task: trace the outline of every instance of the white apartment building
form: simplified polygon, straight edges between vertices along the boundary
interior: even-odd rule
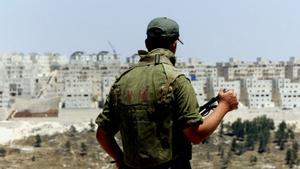
[[[237,94],[237,97],[240,98],[240,81],[236,80],[237,81],[226,81],[224,77],[209,77],[208,80],[208,97],[211,98],[217,96],[219,91],[221,88],[226,89],[234,89]]]
[[[113,84],[118,76],[132,65],[138,62],[139,58],[136,54],[128,58],[126,63],[122,63],[116,54],[112,54],[107,51],[102,51],[95,54],[89,54],[79,51],[73,53],[67,63],[67,57],[63,57],[56,53],[46,53],[42,54],[34,53],[25,54],[19,53],[6,54],[0,55],[0,107],[8,107],[12,98],[17,96],[38,97],[50,97],[60,95],[65,108],[89,108],[101,105],[103,104]],[[300,107],[299,82],[300,84],[300,59],[292,56],[288,62],[282,62],[274,63],[266,58],[260,57],[254,62],[244,62],[237,58],[230,58],[228,63],[219,63],[215,66],[211,65],[206,65],[197,58],[190,58],[185,62],[183,58],[177,57],[176,67],[190,79],[196,93],[197,99],[200,105],[210,98],[216,96],[220,88],[235,89],[241,101],[251,108],[271,107],[278,106],[282,108],[296,108]],[[52,71],[58,69],[57,72]]]
[[[1,61],[0,63],[0,108],[7,108],[9,105],[10,96],[9,95],[9,80],[6,73],[4,65]]]
[[[68,82],[65,84],[64,99],[65,108],[89,108],[93,107],[93,103],[91,98],[92,96],[92,82],[90,81],[77,81],[76,83],[70,82]]]
[[[177,64],[176,65],[177,68],[181,70],[180,71],[192,80],[192,78],[198,78],[196,79],[211,77],[216,77],[217,75],[217,69],[215,66],[207,65],[203,63],[197,58],[189,58],[188,62],[187,63],[182,61]]]
[[[195,79],[191,80],[191,83],[194,89],[196,96],[197,100],[199,104],[200,105],[204,104],[204,103],[207,99],[207,94],[205,90],[205,86],[207,85],[207,79],[205,78],[197,78],[199,79]]]
[[[217,63],[218,71],[218,75],[223,77],[227,80],[238,80],[249,77],[255,77],[258,79],[267,79],[280,78],[284,78],[285,76],[285,66],[284,62],[274,63],[267,59],[262,57],[258,57],[256,62],[244,62],[239,60],[241,59],[237,58],[230,58],[228,63]]]
[[[81,64],[80,62],[74,62],[64,66],[57,71],[57,90],[59,94],[62,98],[64,108],[90,108],[95,106],[94,103],[97,98],[97,93],[100,89],[100,77],[99,72],[93,66],[85,64]]]
[[[97,64],[98,68],[99,66],[100,74],[102,74],[108,75],[116,77],[120,75],[121,71],[121,63],[119,59],[115,58],[106,58],[103,60],[98,62]],[[105,60],[107,59],[112,59],[110,60]]]
[[[276,105],[275,104],[272,99],[272,80],[260,80],[256,78],[245,78],[241,80],[241,100],[250,108],[256,108],[273,107]]]
[[[48,57],[51,57],[47,55],[43,55],[36,53],[28,53],[30,54],[26,57],[29,57],[32,63],[36,68],[37,70],[37,77],[45,77],[49,76],[50,72],[50,58]]]
[[[58,70],[57,77],[57,90],[62,97],[64,102],[63,107],[66,108],[89,108],[99,106],[97,103],[102,104],[106,98],[109,92],[112,85],[115,81],[117,76],[119,76],[122,67],[124,69],[128,68],[128,64],[121,65],[120,60],[114,55],[110,54],[106,51],[102,51],[97,54],[93,54],[89,55],[82,52],[76,52],[71,55],[70,63],[62,67]]]
[[[291,79],[286,79],[286,78],[284,79],[274,79],[274,90],[275,98],[279,104],[277,105],[283,109],[285,109],[300,108],[300,82],[291,82]]]
[[[9,91],[11,96],[24,96],[33,97],[36,95],[37,81],[36,83],[37,75],[37,71],[36,67],[32,65],[32,63],[28,57],[24,57],[24,55],[22,54],[14,54],[10,55],[5,56],[7,57],[2,58],[3,65],[7,75],[7,77],[9,81]]]
[[[292,80],[293,81],[298,81],[299,83],[300,79],[300,58],[292,57],[291,57],[287,63],[286,70],[286,78],[288,78]]]
[[[128,65],[133,65],[138,63],[140,59],[140,56],[136,53],[137,54],[133,54],[132,56],[126,58],[126,63],[130,64]]]

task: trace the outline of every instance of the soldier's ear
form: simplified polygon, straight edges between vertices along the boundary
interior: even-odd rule
[[[177,41],[175,41],[171,44],[170,45],[169,50],[173,52],[175,54],[176,53],[177,45]]]

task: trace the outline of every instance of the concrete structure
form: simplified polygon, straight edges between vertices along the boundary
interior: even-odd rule
[[[230,58],[229,62],[225,63],[217,63],[218,72],[218,76],[225,77],[226,80],[238,80],[249,77],[254,77],[258,79],[267,79],[280,78],[284,78],[285,76],[285,66],[284,62],[274,63],[269,60],[265,58],[260,57],[259,59],[258,57],[256,62],[244,62],[237,58]]]
[[[93,92],[97,93],[100,87],[96,87],[93,85],[100,86],[100,78],[99,73],[94,67],[84,64],[77,62],[73,62],[67,65],[66,65],[57,71],[57,90],[58,94],[62,97],[63,105],[64,108],[88,108],[93,107],[93,102],[92,98],[94,97]],[[93,91],[93,89],[96,90],[97,91]]]
[[[196,94],[196,96],[197,100],[201,107],[202,103],[203,105],[207,99],[207,94],[205,89],[207,88],[205,88],[207,85],[207,79],[205,78],[198,78],[200,79],[195,79],[191,80],[191,83],[193,87]]]
[[[24,54],[14,54],[10,55],[7,55],[1,59],[2,62],[7,75],[9,86],[9,91],[11,96],[25,96],[34,97],[36,94],[36,85],[37,87],[36,81],[37,69],[32,64],[32,63],[29,58],[24,56]]]
[[[292,57],[291,57],[287,63],[286,70],[286,78],[288,78],[292,80],[290,81],[295,81],[300,82],[300,58]]]
[[[139,56],[135,54],[127,58],[126,63],[122,63],[119,57],[114,53],[112,54],[107,51],[101,51],[97,53],[89,54],[80,51],[76,51],[68,58],[56,53],[31,53],[27,54],[19,53],[4,54],[0,55],[0,107],[9,107],[15,97],[38,98],[50,98],[60,96],[64,108],[93,108],[103,105],[112,85],[120,74],[125,71],[132,65],[138,62]],[[241,101],[247,106],[251,108],[273,107],[276,106],[283,109],[298,108],[300,103],[299,98],[300,64],[300,59],[292,56],[288,62],[273,62],[263,57],[258,58],[253,62],[244,62],[237,58],[230,58],[228,63],[218,63],[215,65],[207,65],[197,58],[189,58],[186,62],[183,58],[177,57],[176,67],[190,79],[196,93],[199,104],[215,96],[220,88],[235,89]]]
[[[275,98],[277,102],[277,106],[283,109],[287,109],[300,108],[300,82],[291,82],[291,79],[274,79],[273,84],[274,82],[274,89],[273,89],[275,97],[273,98]]]
[[[211,77],[209,78],[208,79],[208,97],[211,98],[215,96],[217,96],[218,93],[221,88],[226,89],[234,89],[237,94],[237,97],[240,98],[240,81],[236,80],[237,81],[227,81],[223,78],[225,77]]]
[[[0,108],[5,108],[9,106],[10,95],[9,94],[9,81],[6,70],[5,71],[5,67],[3,63],[0,63]]]
[[[275,104],[272,99],[272,80],[259,80],[256,78],[246,78],[241,80],[241,100],[244,104],[250,108],[258,108],[273,107],[276,105]]]

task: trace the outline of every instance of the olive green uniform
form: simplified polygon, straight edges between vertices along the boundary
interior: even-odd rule
[[[172,65],[169,59],[175,55],[169,50],[160,48],[149,52],[143,51],[139,51],[141,58],[139,63],[131,68],[120,76],[112,87],[104,106],[103,111],[96,119],[96,123],[109,134],[115,135],[119,130],[121,134],[124,154],[124,164],[133,168],[153,168],[182,160],[187,160],[191,159],[191,144],[185,136],[183,132],[183,128],[193,125],[198,124],[202,122],[202,118],[199,114],[199,106],[197,102],[195,93],[189,80]]]

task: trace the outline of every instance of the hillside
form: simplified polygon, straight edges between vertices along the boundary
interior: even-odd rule
[[[107,169],[114,168],[110,161],[111,160],[103,151],[99,146],[95,138],[95,132],[87,129],[79,132],[72,126],[69,131],[62,133],[40,136],[40,142],[37,136],[33,136],[12,142],[10,145],[5,146],[1,146],[0,153],[0,169],[38,169],[42,168],[49,169]],[[257,152],[257,144],[253,151],[246,151],[240,155],[237,155],[238,153],[231,151],[232,143],[234,137],[226,135],[220,136],[217,132],[209,138],[206,143],[193,146],[193,154],[192,167],[193,169],[210,168],[214,169],[227,168],[235,169],[272,168],[289,168],[285,161],[287,148],[291,146],[291,141],[286,142],[284,150],[280,150],[272,140],[274,140],[274,133],[272,134],[272,138],[267,147],[266,152],[262,153]],[[295,133],[295,140],[300,140],[300,133]],[[300,157],[300,153],[298,151],[298,157]],[[300,168],[299,163],[298,159],[298,168]],[[2,153],[4,149],[6,153]]]

